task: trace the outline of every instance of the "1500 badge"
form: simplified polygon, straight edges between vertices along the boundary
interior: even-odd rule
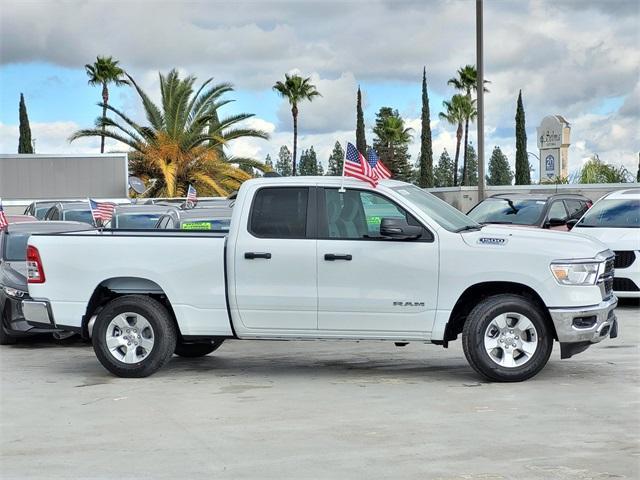
[[[426,303],[422,302],[396,301],[394,301],[392,306],[398,306],[405,307],[409,306],[420,307],[424,307]]]
[[[506,238],[493,237],[482,237],[478,239],[478,244],[488,245],[504,246],[507,242]]]

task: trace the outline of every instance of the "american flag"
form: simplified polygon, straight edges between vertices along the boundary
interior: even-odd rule
[[[195,188],[190,184],[189,185],[186,199],[187,203],[195,204],[197,201],[197,192]]]
[[[347,143],[343,172],[344,176],[353,177],[369,183],[374,189],[377,185],[377,179],[370,165],[363,156],[352,143]]]
[[[1,200],[0,201],[0,229],[4,229],[4,228],[8,227],[8,220],[4,211]]]
[[[106,202],[97,202],[89,198],[90,207],[94,221],[102,220],[100,221],[105,222],[112,218],[114,210],[116,206],[114,203]]]
[[[367,156],[368,163],[371,167],[377,178],[381,180],[390,178],[392,176],[390,171],[388,169],[379,159],[374,149],[369,149]]]

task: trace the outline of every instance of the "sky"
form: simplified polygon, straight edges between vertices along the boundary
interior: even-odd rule
[[[66,140],[75,130],[90,127],[99,114],[100,88],[88,86],[84,66],[98,55],[113,56],[154,99],[159,99],[158,73],[177,68],[183,75],[195,75],[199,82],[213,76],[215,82],[232,82],[235,90],[226,97],[235,101],[223,108],[223,116],[246,111],[256,115],[246,123],[271,133],[270,140],[242,139],[229,144],[229,153],[263,160],[268,153],[275,158],[281,145],[292,146],[292,123],[289,107],[270,87],[288,71],[311,77],[323,97],[300,106],[298,149],[314,148],[325,165],[335,142],[355,142],[356,92],[359,85],[363,93],[368,144],[372,142],[375,113],[383,106],[395,107],[413,129],[412,163],[419,154],[422,67],[427,71],[435,162],[445,148],[453,156],[455,149],[455,127],[439,120],[442,102],[456,92],[446,83],[462,65],[475,63],[475,4],[473,0],[320,1],[238,0],[232,1],[104,0],[0,0],[0,153],[16,153],[18,140],[18,104],[20,92],[24,93],[37,153],[93,153],[99,151],[99,139]],[[495,144],[501,147],[513,166],[515,154],[515,113],[518,91],[523,91],[529,151],[538,154],[535,129],[545,115],[560,114],[571,123],[570,171],[575,171],[593,154],[614,165],[623,165],[636,175],[640,143],[640,0],[485,0],[485,76],[491,83],[485,98],[485,145],[487,161]],[[110,103],[139,121],[145,122],[136,92],[127,87],[112,87]],[[124,146],[107,141],[107,150],[120,151]],[[471,129],[470,141],[476,142],[475,124]]]

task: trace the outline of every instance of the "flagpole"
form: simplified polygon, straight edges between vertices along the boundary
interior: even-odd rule
[[[342,172],[341,179],[341,183],[340,187],[338,191],[339,193],[343,193],[346,191],[344,187],[344,175],[346,156],[346,146],[348,142],[346,142],[345,145],[345,154],[343,160]]]

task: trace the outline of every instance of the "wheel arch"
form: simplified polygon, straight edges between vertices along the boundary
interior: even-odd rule
[[[107,303],[116,298],[128,295],[146,295],[160,302],[167,310],[175,323],[178,333],[180,334],[179,326],[173,309],[170,301],[163,288],[157,283],[151,279],[140,277],[120,276],[122,277],[113,277],[102,281],[95,287],[87,305],[87,308],[82,320],[81,334],[83,338],[91,338],[91,333],[93,322],[100,311]]]
[[[532,301],[538,305],[543,316],[553,335],[553,338],[557,340],[557,334],[554,325],[547,307],[539,294],[532,287],[516,282],[492,281],[479,283],[468,287],[461,295],[457,301],[450,315],[446,326],[442,343],[446,346],[448,342],[457,339],[458,335],[462,333],[463,328],[468,315],[477,304],[484,299],[495,295],[504,294],[513,294],[522,296]]]

